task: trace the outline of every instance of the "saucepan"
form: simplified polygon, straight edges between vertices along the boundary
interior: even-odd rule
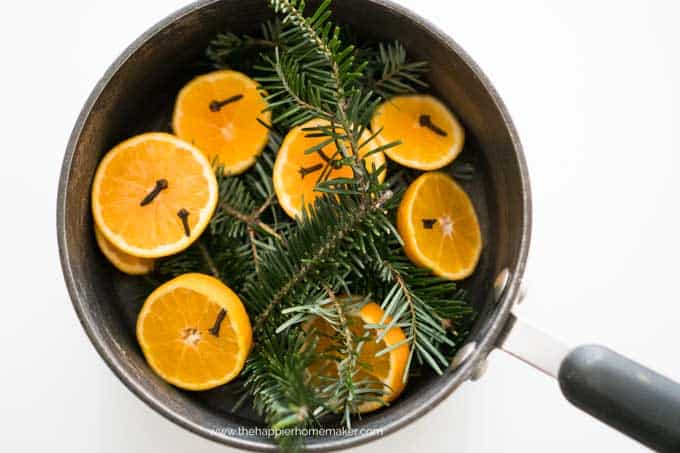
[[[342,0],[334,3],[335,19],[366,39],[400,40],[415,59],[431,62],[428,80],[432,93],[444,100],[463,122],[467,131],[466,146],[459,159],[473,169],[470,176],[461,181],[474,203],[479,216],[485,243],[478,270],[463,283],[479,312],[473,329],[443,376],[425,374],[411,380],[404,394],[392,405],[355,421],[353,434],[307,438],[306,448],[316,451],[333,450],[361,444],[401,428],[426,413],[468,380],[481,378],[491,350],[500,347],[555,378],[567,399],[588,413],[656,450],[680,452],[680,385],[604,347],[592,345],[569,348],[515,318],[511,309],[521,299],[523,275],[529,249],[531,222],[531,200],[528,173],[518,135],[503,102],[477,65],[450,37],[410,11],[384,0]],[[252,33],[273,14],[264,0],[202,0],[178,11],[151,28],[124,51],[94,88],[76,123],[65,154],[58,193],[57,230],[63,271],[73,304],[85,330],[101,357],[130,390],[163,416],[199,435],[237,448],[268,451],[276,449],[274,439],[241,428],[264,427],[262,420],[246,408],[232,412],[235,396],[228,386],[207,392],[186,393],[161,381],[148,367],[135,340],[134,325],[140,305],[138,279],[122,276],[104,261],[95,244],[89,206],[90,186],[101,155],[124,138],[146,131],[168,131],[174,98],[180,87],[198,73],[208,71],[200,65],[208,42],[219,32]]]

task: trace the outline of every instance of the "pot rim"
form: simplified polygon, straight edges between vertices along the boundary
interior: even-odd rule
[[[516,262],[502,296],[481,327],[478,343],[471,354],[456,370],[452,371],[446,383],[435,393],[428,398],[420,401],[417,409],[381,425],[381,431],[361,432],[352,436],[328,438],[315,438],[305,446],[310,451],[327,451],[347,448],[366,443],[389,434],[411,423],[431,410],[468,379],[481,361],[485,360],[491,350],[495,348],[500,337],[506,327],[512,306],[518,297],[529,251],[531,228],[531,196],[528,170],[520,139],[507,109],[492,84],[472,58],[450,37],[428,21],[412,11],[389,0],[363,0],[391,10],[428,30],[456,53],[477,77],[497,108],[510,135],[519,169],[524,209],[522,213],[522,229]],[[66,222],[65,215],[66,191],[72,168],[73,157],[84,126],[95,104],[111,80],[128,59],[156,35],[175,22],[201,9],[220,2],[222,0],[199,0],[172,13],[148,29],[129,45],[108,68],[91,92],[78,117],[68,142],[61,170],[57,200],[57,235],[61,265],[69,295],[81,325],[98,353],[107,365],[127,388],[154,410],[176,424],[207,439],[236,448],[258,451],[276,451],[275,444],[257,438],[247,439],[231,436],[225,432],[209,429],[174,411],[158,400],[155,395],[140,384],[135,376],[127,372],[108,342],[96,327],[96,323],[83,303],[67,251]]]

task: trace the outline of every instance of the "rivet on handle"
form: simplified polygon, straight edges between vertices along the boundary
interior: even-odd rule
[[[488,360],[486,359],[482,359],[477,366],[473,371],[470,376],[471,381],[476,381],[482,377],[485,373],[488,368]]]

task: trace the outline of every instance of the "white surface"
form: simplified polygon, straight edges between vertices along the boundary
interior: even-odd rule
[[[471,54],[495,84],[513,116],[525,146],[532,179],[534,202],[534,230],[528,278],[530,295],[519,311],[524,318],[572,343],[599,341],[680,380],[679,340],[680,304],[677,288],[680,220],[678,209],[680,159],[678,155],[680,108],[680,34],[677,1],[542,2],[401,0],[448,32]],[[1,83],[0,127],[3,137],[0,177],[3,216],[0,225],[4,245],[0,266],[3,322],[0,331],[0,451],[187,452],[202,453],[229,451],[184,431],[159,416],[134,397],[103,364],[80,327],[65,290],[58,260],[54,226],[57,180],[68,135],[86,96],[109,64],[140,32],[187,2],[180,0],[82,0],[59,2],[9,2],[0,16]],[[483,380],[468,384],[424,418],[405,429],[357,451],[452,452],[549,451],[553,452],[594,451],[638,452],[643,448],[564,403],[554,381],[497,351]]]

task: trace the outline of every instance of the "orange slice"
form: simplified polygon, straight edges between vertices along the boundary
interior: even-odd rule
[[[314,119],[290,130],[284,139],[276,157],[273,173],[273,182],[276,194],[280,205],[290,217],[301,217],[303,206],[314,202],[315,198],[323,194],[314,190],[320,175],[328,164],[324,158],[339,158],[335,144],[330,144],[321,148],[322,155],[318,152],[305,155],[305,151],[327,139],[326,137],[306,137],[313,132],[303,130],[315,126],[328,124],[325,120]],[[385,158],[383,152],[378,152],[366,157],[365,162],[369,171],[374,171],[385,164]],[[347,165],[331,170],[326,179],[345,178],[353,178],[353,171]],[[362,156],[379,146],[374,140],[361,148],[360,152]],[[366,130],[362,137],[362,144],[371,138],[371,134]],[[386,176],[384,168],[378,178],[382,182]]]
[[[220,281],[207,275],[191,273],[179,276],[163,284],[150,294],[144,304],[137,320],[137,338],[147,361],[153,370],[167,382],[187,390],[205,390],[227,383],[236,377],[242,369],[252,344],[252,332],[250,322],[243,305],[237,295]]]
[[[243,172],[251,166],[268,141],[268,130],[256,120],[258,118],[269,125],[271,113],[262,111],[268,106],[258,89],[256,82],[240,72],[228,70],[219,70],[195,78],[182,88],[177,98],[174,110],[172,125],[174,132],[181,138],[192,143],[202,150],[211,162],[215,160],[224,166],[225,173],[238,174]]]
[[[481,232],[473,204],[462,188],[449,176],[440,172],[430,172],[422,175],[415,180],[406,191],[398,209],[397,222],[398,230],[404,242],[404,249],[408,257],[419,266],[429,268],[437,275],[454,280],[462,279],[470,275],[474,270],[480,257],[482,246]]]
[[[109,241],[104,237],[99,228],[95,226],[95,235],[96,241],[103,255],[119,270],[124,273],[131,275],[144,275],[150,273],[154,267],[154,260],[147,258],[141,258],[130,255],[118,249]]]
[[[465,135],[463,127],[446,106],[432,96],[424,95],[406,95],[392,97],[377,108],[371,121],[371,127],[374,132],[381,130],[376,140],[382,145],[399,140],[401,144],[384,150],[389,158],[406,167],[422,170],[433,170],[441,168],[452,162],[458,155],[463,147]]]
[[[208,224],[216,206],[218,190],[214,172],[207,158],[194,146],[169,134],[161,133],[145,133],[124,141],[106,154],[96,172],[92,189],[92,209],[96,225],[106,239],[118,249],[130,255],[146,258],[152,258],[170,255],[186,248],[201,234]]]
[[[373,329],[369,330],[364,329],[363,324],[389,324],[392,318],[388,316],[383,320],[384,311],[378,304],[371,302],[363,306],[360,311],[348,319],[348,324],[355,338],[366,338],[361,347],[358,360],[360,369],[354,377],[355,381],[362,381],[370,377],[382,384],[381,389],[385,391],[381,401],[368,401],[361,404],[356,412],[364,413],[376,410],[397,398],[406,386],[403,378],[409,355],[409,347],[405,341],[406,337],[401,328],[397,326],[391,328],[379,343],[374,341],[381,332]],[[333,378],[338,376],[337,365],[338,361],[330,358],[337,354],[333,342],[329,337],[335,334],[333,327],[321,317],[316,317],[305,326],[305,330],[315,329],[319,334],[319,340],[316,345],[316,352],[323,354],[331,357],[314,361],[307,370],[314,379],[322,386],[322,378]],[[387,353],[376,356],[379,351],[401,342],[402,344]]]

